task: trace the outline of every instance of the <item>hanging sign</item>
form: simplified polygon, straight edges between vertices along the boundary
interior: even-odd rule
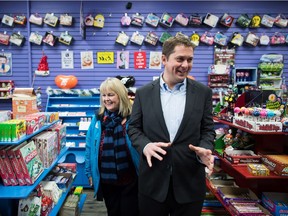
[[[117,68],[120,69],[129,69],[129,51],[117,51]]]
[[[146,52],[144,51],[140,51],[138,52],[134,52],[134,68],[137,69],[146,69],[147,65],[146,67]]]
[[[113,64],[114,62],[114,52],[97,52],[97,63],[100,64]]]
[[[226,47],[220,47],[222,48],[215,47],[214,54],[214,64],[217,65],[229,65],[233,66],[235,63],[235,50],[234,48],[230,49]]]
[[[12,53],[0,53],[0,76],[11,76],[12,74]]]
[[[62,69],[73,69],[74,67],[74,55],[73,51],[68,51],[69,50],[65,51],[62,51],[61,54],[61,61]]]
[[[93,55],[93,51],[84,51],[80,52],[81,56],[81,69],[92,69],[94,68]]]
[[[161,60],[162,52],[155,51],[151,51],[150,53],[149,64],[149,69],[161,69],[162,60],[161,62]]]

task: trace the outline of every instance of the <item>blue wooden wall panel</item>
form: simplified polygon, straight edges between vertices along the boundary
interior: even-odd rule
[[[164,12],[168,12],[175,17],[178,13],[182,12],[188,16],[195,12],[203,16],[208,12],[220,16],[227,12],[236,18],[245,12],[250,16],[257,13],[262,16],[267,13],[274,17],[280,13],[288,16],[285,10],[288,6],[288,2],[281,1],[261,2],[261,8],[258,1],[184,1],[180,2],[160,1],[132,1],[132,9],[126,10],[127,1],[83,1],[83,16],[90,14],[94,16],[101,12],[105,18],[105,25],[103,29],[92,27],[86,27],[86,41],[80,35],[80,1],[16,1],[1,1],[0,18],[5,14],[11,15],[16,14],[26,14],[28,18],[32,13],[37,13],[43,16],[47,13],[53,13],[57,16],[66,13],[74,17],[74,23],[72,27],[67,27],[59,25],[55,28],[47,25],[39,26],[29,23],[23,27],[17,25],[13,28],[0,25],[0,33],[5,31],[9,34],[20,31],[26,38],[25,46],[19,47],[13,45],[5,46],[0,44],[0,51],[11,52],[13,56],[13,75],[9,77],[2,76],[0,79],[14,79],[16,87],[40,87],[43,91],[42,101],[45,107],[47,96],[45,92],[48,86],[55,88],[54,80],[57,75],[61,74],[68,75],[72,74],[78,76],[78,84],[76,88],[81,89],[99,87],[100,83],[107,77],[112,77],[118,75],[133,75],[136,79],[136,87],[142,86],[152,80],[152,76],[158,76],[162,70],[135,70],[133,63],[133,52],[141,50],[147,52],[147,65],[149,64],[149,51],[161,51],[160,43],[155,47],[145,44],[140,46],[129,43],[126,47],[115,43],[115,39],[120,31],[125,31],[130,37],[135,30],[145,35],[150,31],[154,31],[160,36],[162,32],[166,31],[174,35],[179,31],[190,36],[194,30],[202,35],[205,31],[209,31],[213,34],[220,31],[229,36],[234,32],[239,32],[245,35],[250,31],[260,34],[264,32],[270,36],[277,31],[287,35],[288,28],[281,29],[277,27],[269,28],[262,27],[258,29],[240,28],[234,24],[230,29],[219,25],[214,28],[203,26],[199,28],[191,27],[183,27],[176,23],[170,28],[165,28],[161,26],[154,28],[145,24],[141,27],[132,26],[128,27],[121,27],[120,22],[121,17],[126,13],[130,16],[136,12],[141,13],[145,18],[150,11],[160,16]],[[287,77],[287,45],[283,46],[259,46],[255,47],[243,46],[236,49],[236,67],[256,67],[262,54],[271,53],[284,53],[285,63],[284,73]],[[195,50],[195,59],[191,74],[202,83],[207,84],[207,69],[213,62],[214,47],[201,44]],[[64,31],[68,31],[73,37],[73,42],[69,47],[58,42],[54,47],[44,44],[40,46],[29,43],[28,38],[31,32],[37,32],[44,36],[47,31],[51,31],[58,36]],[[125,70],[116,69],[116,64],[96,64],[96,53],[100,51],[114,51],[116,60],[116,52],[122,50],[130,51],[130,58],[129,69]],[[48,57],[50,76],[46,77],[36,76],[34,81],[34,71],[37,69],[43,50]],[[82,70],[80,66],[80,51],[92,50],[94,54],[94,69]],[[68,49],[74,52],[74,69],[61,69],[61,52]],[[0,100],[0,109],[10,108],[11,100]]]

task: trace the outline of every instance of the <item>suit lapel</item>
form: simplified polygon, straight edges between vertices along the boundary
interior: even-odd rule
[[[196,89],[196,88],[195,84],[188,79],[187,80],[186,98],[186,101],[184,113],[183,118],[180,125],[178,130],[174,139],[175,142],[181,134],[181,133],[189,121],[191,121],[190,119],[193,114],[193,107],[195,107],[195,102],[197,98]]]
[[[165,121],[163,114],[161,102],[160,91],[160,79],[158,79],[158,80],[152,83],[152,92],[151,96],[152,98],[152,103],[151,112],[154,112],[155,116],[155,121],[159,121],[162,129],[161,131],[163,131],[165,136],[169,141],[170,137],[169,134]]]

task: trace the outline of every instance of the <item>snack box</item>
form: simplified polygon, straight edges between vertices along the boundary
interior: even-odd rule
[[[36,94],[33,88],[15,88],[13,92],[12,100],[12,104],[13,118],[16,119],[25,115],[32,113],[39,112],[39,111],[37,108],[37,101]]]
[[[263,192],[262,195],[262,200],[263,206],[269,210],[274,216],[287,216],[288,214],[288,195],[287,193],[275,192]]]
[[[260,163],[261,161],[261,156],[255,154],[253,151],[249,150],[225,150],[224,154],[224,158],[225,158],[230,162],[234,164],[239,164],[256,163]]]
[[[15,174],[11,163],[9,159],[4,146],[0,148],[1,167],[1,170],[5,170],[6,171],[6,175],[4,176],[3,181],[4,185],[18,185],[18,181]]]
[[[231,187],[218,187],[217,189],[218,193],[221,197],[227,206],[232,201],[252,202],[260,202],[260,201],[254,192],[247,188]]]
[[[261,154],[261,159],[264,165],[265,164],[269,170],[274,172],[276,174],[280,176],[288,176],[288,155],[265,154]]]
[[[233,216],[267,216],[272,214],[266,209],[258,203],[249,203],[245,202],[231,201],[229,207],[230,211],[233,212]]]
[[[20,118],[26,121],[26,134],[29,135],[34,133],[39,130],[40,126],[39,125],[39,121],[37,117],[24,116]]]
[[[249,172],[250,173],[255,176],[269,176],[270,174],[270,170],[263,164],[258,164],[248,163],[247,166],[247,168]]]

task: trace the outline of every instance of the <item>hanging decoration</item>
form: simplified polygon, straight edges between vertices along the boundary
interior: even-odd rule
[[[40,60],[37,70],[35,70],[35,75],[42,76],[48,76],[50,74],[47,60],[48,58],[44,53],[43,51],[43,55]]]

